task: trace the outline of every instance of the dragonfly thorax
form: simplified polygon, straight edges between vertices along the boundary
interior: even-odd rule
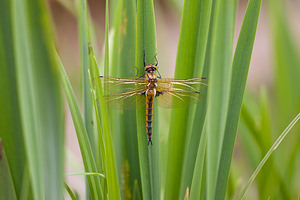
[[[157,84],[157,78],[155,74],[156,73],[151,72],[147,72],[149,73],[146,73],[146,84],[148,89],[152,89],[156,88]]]

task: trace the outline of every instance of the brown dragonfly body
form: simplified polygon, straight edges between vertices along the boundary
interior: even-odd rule
[[[148,145],[150,141],[151,145],[152,143],[152,130],[153,112],[153,106],[154,98],[157,96],[159,96],[160,92],[156,90],[157,86],[157,78],[154,72],[155,70],[156,72],[157,68],[156,66],[152,64],[149,64],[145,66],[145,74],[146,78],[147,90],[141,94],[146,96],[146,128],[148,140]]]
[[[162,78],[157,70],[157,62],[155,65],[151,64],[144,65],[145,73],[137,78],[123,78],[101,77],[102,83],[107,85],[108,93],[105,97],[108,106],[112,108],[123,109],[132,109],[146,104],[146,127],[148,142],[152,144],[152,137],[153,105],[155,101],[160,107],[169,108],[180,107],[199,102],[203,96],[200,92],[201,86],[207,86],[205,78],[178,79],[168,78]],[[159,76],[156,76],[155,72],[158,72]],[[145,79],[141,78],[145,76]]]

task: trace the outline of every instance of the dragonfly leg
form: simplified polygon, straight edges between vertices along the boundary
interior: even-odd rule
[[[139,79],[144,76],[145,76],[145,73],[143,74],[137,78],[135,79]],[[137,74],[136,75],[137,77]]]
[[[136,70],[137,70],[135,78],[136,78],[139,72],[139,70],[135,65]]]
[[[164,94],[164,92],[156,91],[156,96],[155,97],[159,96],[160,95]]]
[[[158,73],[158,74],[157,78],[161,79],[161,75],[158,69],[156,70]]]
[[[145,97],[146,91],[143,92],[139,93],[136,94],[144,95]]]
[[[159,66],[158,65],[157,53],[156,52],[155,57],[156,62],[155,66]]]
[[[138,79],[144,76],[145,74],[145,73],[138,77],[137,78],[139,71],[139,70],[135,65],[135,67],[137,71],[135,77],[135,79]]]

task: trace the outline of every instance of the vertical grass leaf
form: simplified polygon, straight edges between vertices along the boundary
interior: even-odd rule
[[[116,16],[113,16],[114,20],[111,27],[112,37],[110,37],[110,42],[111,40],[110,47],[111,45],[109,57],[111,62],[109,63],[110,67],[109,72],[109,76],[114,77],[120,77],[120,63],[119,61],[120,57],[119,46],[121,45],[120,38],[120,33],[122,29],[121,27],[122,21],[122,16],[123,1],[118,1],[117,7],[115,12]],[[115,155],[116,167],[118,175],[118,179],[121,186],[122,182],[122,167],[121,167],[123,160],[123,144],[125,135],[121,132],[121,124],[122,122],[120,118],[122,111],[120,113],[120,110],[108,109],[109,119],[113,141],[115,149]],[[121,192],[121,199],[123,194]],[[111,3],[110,5],[110,11],[111,9]]]
[[[181,41],[193,40],[198,42],[191,43],[196,46],[194,66],[194,77],[207,77],[208,65],[204,65],[206,53],[210,23],[211,19],[211,12],[212,2],[211,0],[207,1],[185,1],[184,11],[182,17],[181,28],[183,32],[189,34],[182,34],[180,40]],[[191,127],[191,133],[188,131],[186,143],[185,148],[181,182],[180,190],[179,199],[183,199],[187,187],[191,188],[191,185],[194,172],[196,159],[197,151],[202,133],[206,111],[206,90],[203,90],[203,94],[201,90],[201,92],[204,97],[203,101],[198,104],[196,108],[192,107],[195,112],[195,117],[190,117],[188,127]],[[196,38],[191,38],[191,32],[195,31],[195,27],[198,27],[197,33],[194,37]],[[204,66],[206,68],[203,73]]]
[[[227,115],[227,119],[224,138],[222,148],[221,158],[218,175],[217,187],[216,189],[217,199],[221,199],[225,197],[226,187],[227,182],[229,174],[229,170],[233,152],[237,129],[240,114],[244,92],[247,79],[248,71],[250,63],[252,52],[256,31],[260,10],[261,4],[261,0],[250,0],[248,4],[243,23],[241,29],[234,57],[232,70],[231,87],[229,105],[229,111]]]
[[[25,1],[15,0],[12,3],[12,12],[14,47],[16,59],[16,75],[20,108],[21,108],[21,118],[24,136],[29,169],[33,192],[35,199],[59,199],[63,198],[63,176],[64,164],[63,159],[64,151],[63,146],[64,142],[63,125],[63,111],[59,84],[57,78],[58,71],[52,49],[53,41],[49,18],[49,14],[46,9],[46,3],[41,0],[37,1],[29,0]]]
[[[120,113],[120,130],[121,138],[123,145],[123,150],[119,149],[119,151],[123,152],[122,163],[121,167],[123,176],[124,199],[129,199],[133,196],[133,187],[135,182],[139,183],[136,188],[141,192],[140,177],[139,159],[138,152],[137,131],[136,118],[136,110],[125,110]],[[121,21],[119,31],[119,36],[118,59],[119,62],[117,66],[119,74],[116,76],[121,78],[135,77],[136,73],[135,63],[136,53],[136,2],[134,1],[126,2],[128,1],[123,1],[122,5],[121,16]]]
[[[8,0],[4,0],[0,2],[0,72],[1,76],[0,83],[0,138],[2,138],[4,148],[6,149],[7,159],[13,181],[13,185],[17,197],[20,197],[20,194],[22,185],[22,181],[25,165],[26,151],[25,153],[24,140],[22,130],[20,111],[18,100],[18,96],[16,80],[16,71],[14,50],[12,28],[12,20],[11,15],[12,1]]]
[[[205,186],[202,185],[203,175],[203,170],[205,167],[204,162],[205,164],[205,158],[206,150],[205,152],[207,141],[207,130],[206,132],[204,127],[204,130],[201,135],[200,141],[197,154],[195,165],[195,169],[197,170],[194,170],[193,177],[191,185],[191,189],[190,198],[193,199],[201,199],[201,195],[205,195],[200,192],[204,192],[200,189]]]
[[[116,200],[120,199],[120,193],[117,173],[114,149],[113,148],[112,137],[108,121],[108,114],[102,98],[101,101],[102,99],[101,111],[103,123],[104,142],[105,150],[105,154],[106,152],[105,158],[106,160],[104,161],[106,170],[105,175],[107,182],[108,198],[111,199],[116,199]],[[106,0],[106,23],[105,28],[106,26],[105,35],[105,47],[104,68],[104,75],[109,74],[109,39],[108,35],[109,29],[109,19],[108,4],[108,0]],[[101,90],[102,86],[101,85],[99,89]]]
[[[218,170],[221,157],[221,153],[227,116],[230,88],[232,64],[233,36],[235,18],[235,14],[237,1],[227,0],[228,1],[216,0],[214,4],[214,11],[215,15],[213,19],[211,56],[209,76],[208,99],[208,114],[207,129],[208,133],[207,154],[207,199],[215,199],[216,195],[216,189],[218,174]]]
[[[83,101],[83,117],[84,121],[92,148],[92,149],[95,154],[95,139],[93,129],[94,131],[93,123],[91,123],[93,120],[93,112],[92,101],[90,91],[90,83],[88,74],[89,64],[88,44],[90,43],[89,37],[88,16],[87,4],[86,0],[80,0],[77,2],[78,14],[78,20],[79,36],[81,64],[81,77]]]
[[[60,65],[60,81],[64,90],[71,114],[75,128],[80,148],[85,169],[86,172],[98,172],[96,164],[87,133],[78,105],[75,99],[75,96],[67,76],[63,66],[58,56],[57,55],[57,60]],[[90,194],[92,199],[100,199],[103,195],[101,188],[100,179],[99,177],[91,176],[87,176],[87,181],[89,186]]]
[[[94,155],[95,155],[95,139],[93,123],[92,124],[93,118],[93,112],[91,95],[90,90],[90,85],[88,73],[89,65],[88,45],[90,42],[89,38],[88,23],[88,17],[87,0],[79,0],[77,2],[78,24],[79,40],[81,63],[81,79],[82,87],[83,117],[84,123],[86,128],[89,139]],[[85,198],[89,199],[89,192],[86,193],[87,197]],[[86,190],[89,191],[88,185],[86,185]]]
[[[300,112],[300,92],[298,87],[300,83],[299,79],[300,73],[299,43],[297,43],[297,35],[293,35],[294,28],[292,22],[288,5],[288,2],[275,0],[277,1],[267,1],[268,4],[272,36],[274,65],[274,87],[275,99],[274,104],[277,109],[274,109],[273,114],[276,126],[273,137],[278,137],[279,133],[280,132],[275,130],[282,130],[286,125],[286,124],[292,120],[293,116]],[[282,145],[283,147],[276,152],[274,157],[275,165],[278,168],[279,176],[284,178],[289,186],[299,179],[299,176],[295,176],[297,169],[295,162],[299,156],[299,144],[300,134],[292,134]],[[290,194],[294,197],[299,194],[297,190],[294,191],[289,188],[287,193],[283,191],[279,193],[284,197],[285,194]],[[296,127],[291,132],[299,132],[300,128]]]
[[[200,15],[210,16],[211,1],[204,3],[204,1],[185,1],[182,16],[176,62],[175,74],[175,78],[190,78],[200,75],[202,72],[203,67],[206,44],[206,37],[208,33],[207,24],[205,26],[206,20]],[[180,191],[180,187],[183,170],[183,164],[187,140],[188,129],[191,119],[193,122],[193,114],[195,110],[192,112],[188,106],[186,107],[173,109],[171,112],[171,118],[169,134],[168,158],[165,191],[164,199],[178,199]],[[205,5],[208,13],[202,13],[198,10],[204,9]],[[181,190],[186,189],[187,186],[183,185]],[[198,47],[201,43],[205,45],[204,47]],[[205,25],[201,24],[202,21]]]

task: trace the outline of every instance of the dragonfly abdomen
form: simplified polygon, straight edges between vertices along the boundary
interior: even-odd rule
[[[153,96],[147,96],[146,103],[146,128],[148,140],[148,146],[149,144],[150,142],[152,146],[152,127],[153,111]]]

